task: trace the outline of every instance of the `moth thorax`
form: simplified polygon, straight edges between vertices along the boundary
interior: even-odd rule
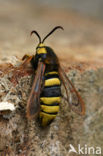
[[[40,43],[37,48],[37,52],[38,56],[40,54],[46,54],[47,52],[44,44],[42,43]]]

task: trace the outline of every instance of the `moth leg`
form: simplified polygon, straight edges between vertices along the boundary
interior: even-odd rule
[[[10,63],[7,63],[0,65],[0,76],[4,76],[6,74],[10,74],[8,73],[13,72],[13,74],[17,71],[24,69],[26,65],[28,65],[31,61],[34,56],[33,54],[32,56],[25,54],[27,55],[24,55],[22,59],[24,62],[20,64],[22,65],[20,65],[17,67],[16,67]]]
[[[22,58],[22,60],[24,60],[30,57],[32,57],[28,54],[25,54]],[[33,56],[35,55],[31,55]]]
[[[20,66],[15,68],[14,72],[14,76],[17,71],[18,69],[18,71],[25,70],[25,67],[30,63],[34,56],[35,55],[30,56],[28,55],[24,55],[22,59],[23,60],[25,61],[20,65]]]
[[[31,61],[34,57],[34,55],[31,56],[27,54],[23,56],[22,60],[24,60],[24,61],[21,65],[22,67],[23,65],[23,67],[29,63],[31,63]]]
[[[13,75],[11,79],[11,81],[15,86],[18,82],[18,79],[24,75],[26,75],[30,70],[30,68],[26,67],[29,63],[31,63],[32,58],[33,60],[34,55],[31,56],[25,55],[24,56],[22,59],[24,59],[23,63],[18,67],[16,67],[13,71]]]

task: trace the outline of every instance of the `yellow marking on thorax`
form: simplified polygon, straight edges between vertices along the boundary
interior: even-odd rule
[[[58,76],[58,72],[52,71],[54,72],[49,72],[45,74],[45,76],[50,75],[57,74]]]
[[[46,54],[47,52],[45,47],[44,49],[44,43],[43,45],[42,43],[38,45],[37,54]],[[39,49],[39,47],[40,47],[40,48]]]
[[[52,113],[57,113],[59,110],[59,106],[51,106],[41,105],[41,110],[45,111],[43,112]]]
[[[61,97],[42,97],[40,98],[41,102],[45,103],[43,104],[49,104],[47,105],[55,103],[60,103],[61,99]]]
[[[48,86],[59,85],[61,84],[59,79],[57,78],[53,78],[45,80],[44,86]]]

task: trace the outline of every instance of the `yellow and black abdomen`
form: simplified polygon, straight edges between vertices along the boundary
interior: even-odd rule
[[[45,73],[45,76],[44,87],[40,97],[40,104],[41,108],[40,112],[39,117],[41,124],[41,126],[45,127],[46,126],[55,118],[59,110],[59,106],[61,99],[61,84],[58,73],[57,71],[53,71]]]

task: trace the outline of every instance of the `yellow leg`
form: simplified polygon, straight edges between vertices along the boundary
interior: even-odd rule
[[[26,60],[21,64],[22,67],[23,65],[23,67],[29,63],[30,63],[30,62],[34,56],[35,55],[30,56],[28,55],[24,55],[22,59],[22,60]]]
[[[22,60],[24,60],[30,57],[30,55],[29,54],[25,54],[22,58]]]

